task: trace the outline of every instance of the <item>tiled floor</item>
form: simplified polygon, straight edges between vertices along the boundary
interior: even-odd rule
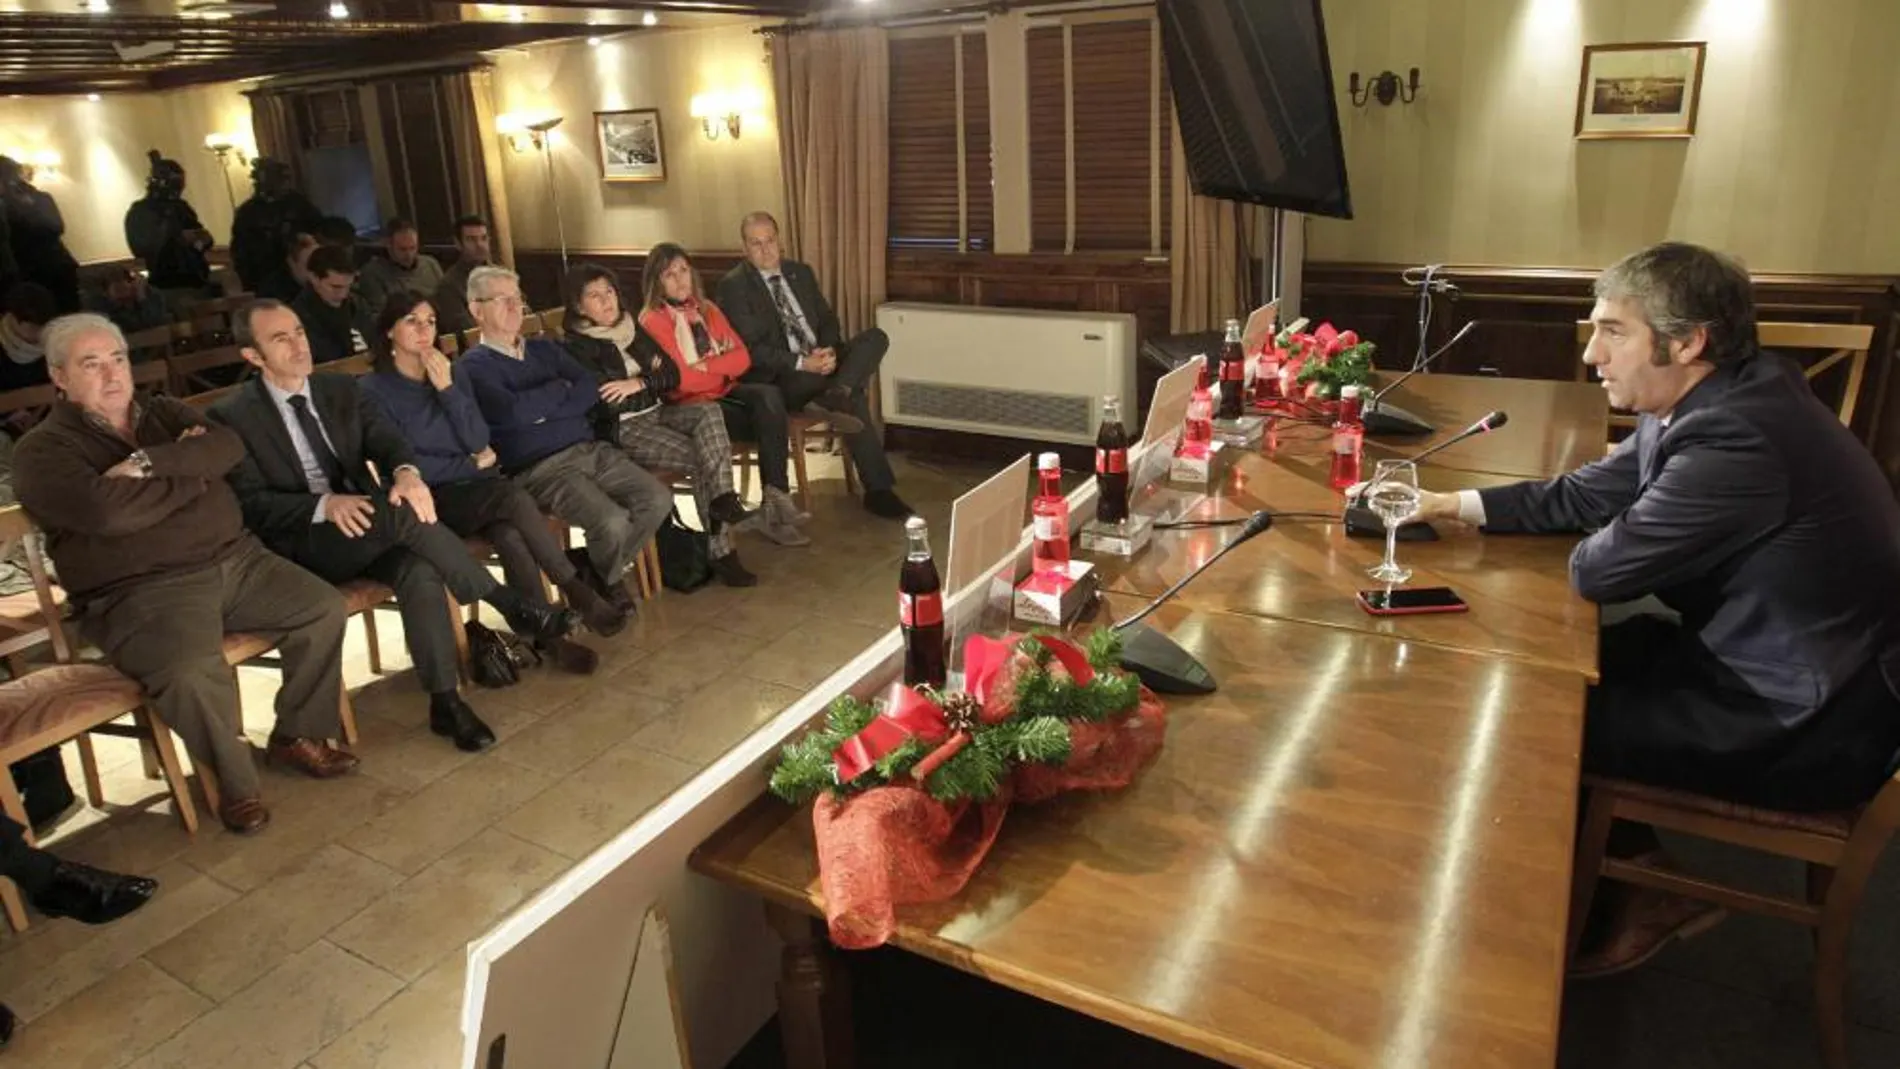
[[[897,525],[868,517],[844,496],[835,463],[815,458],[814,546],[783,550],[748,537],[741,547],[761,587],[665,595],[627,634],[595,644],[604,660],[593,678],[535,672],[520,686],[471,698],[502,739],[491,752],[470,758],[428,733],[393,613],[380,617],[388,679],[369,675],[359,629],[353,629],[347,664],[363,732],[361,774],[325,784],[266,772],[272,826],[243,840],[208,824],[195,842],[183,835],[164,801],[141,810],[83,811],[62,824],[53,848],[74,859],[159,877],[161,893],[141,912],[105,929],[41,920],[22,936],[0,935],[0,996],[23,1020],[0,1064],[8,1069],[432,1069],[455,1064],[465,944],[887,628],[902,538]],[[1818,1065],[1807,985],[1811,958],[1805,933],[1774,922],[1737,918],[1632,975],[1569,989],[1559,1064],[1564,1069],[1799,1069]],[[1855,941],[1849,1009],[1856,1069],[1893,1069],[1900,1055],[1900,857],[1889,855],[1870,888]],[[866,1066],[1190,1065],[1112,1033],[1084,1044],[973,1053],[938,1027],[942,1001],[925,1001],[904,1036],[935,1035],[929,1059],[908,1044],[866,1045]],[[903,493],[930,521],[939,547],[950,498],[988,473],[985,469],[900,463]],[[102,743],[108,801],[155,796],[129,744]],[[1797,870],[1685,843],[1684,860],[1793,887]],[[261,743],[277,678],[269,669],[242,670],[249,729]],[[743,1064],[775,1065],[769,1034]]]
[[[104,929],[40,919],[23,935],[0,935],[0,997],[23,1021],[0,1064],[12,1069],[428,1069],[455,1064],[466,944],[888,628],[903,537],[899,524],[870,517],[845,495],[836,461],[814,456],[813,546],[780,549],[755,536],[741,537],[741,553],[763,581],[755,589],[667,593],[621,637],[585,640],[603,653],[600,671],[589,678],[534,671],[517,687],[470,696],[502,741],[488,753],[468,757],[429,733],[394,613],[378,616],[388,678],[369,673],[360,626],[352,628],[346,667],[363,735],[359,775],[325,783],[265,772],[272,824],[253,838],[231,836],[209,819],[194,842],[178,827],[167,800],[134,810],[123,803],[161,796],[162,786],[143,778],[135,747],[110,739],[100,743],[110,813],[83,810],[60,825],[51,847],[66,857],[158,877],[162,890],[141,912]],[[930,522],[939,546],[951,498],[989,473],[979,468],[905,463],[899,458],[900,490]],[[277,674],[262,668],[241,670],[249,734],[262,744]]]

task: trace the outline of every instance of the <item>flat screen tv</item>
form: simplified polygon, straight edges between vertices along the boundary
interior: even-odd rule
[[[1351,219],[1351,203],[1320,0],[1159,0],[1158,13],[1171,88],[1192,185],[1199,195]]]

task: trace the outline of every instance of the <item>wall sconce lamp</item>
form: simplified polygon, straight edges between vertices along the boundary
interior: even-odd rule
[[[1349,92],[1354,107],[1362,107],[1375,98],[1381,105],[1391,105],[1395,99],[1407,104],[1413,102],[1419,90],[1419,68],[1413,66],[1409,71],[1409,79],[1402,82],[1399,75],[1389,70],[1383,71],[1365,83],[1363,92],[1359,73],[1355,71],[1350,75]]]
[[[230,165],[234,159],[241,167],[249,164],[249,155],[238,143],[235,135],[224,133],[213,133],[206,136],[204,144],[207,150],[217,156],[228,197],[234,210],[237,206],[234,190],[229,171]]]
[[[756,114],[762,107],[762,96],[755,89],[731,93],[708,93],[696,95],[690,101],[690,116],[701,120],[703,133],[709,141],[717,141],[724,134],[736,141],[741,135],[743,115]]]

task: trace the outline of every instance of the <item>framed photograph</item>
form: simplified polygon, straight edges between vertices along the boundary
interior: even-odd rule
[[[594,113],[604,182],[656,182],[665,180],[664,146],[660,114],[656,108]]]
[[[1643,138],[1686,138],[1694,135],[1706,48],[1706,42],[1662,42],[1585,46],[1576,117],[1575,136],[1579,139]]]

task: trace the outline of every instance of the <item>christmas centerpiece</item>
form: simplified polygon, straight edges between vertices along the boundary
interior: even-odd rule
[[[1338,331],[1329,323],[1323,323],[1311,332],[1293,329],[1304,324],[1302,320],[1272,338],[1263,357],[1265,364],[1280,366],[1283,383],[1296,383],[1304,389],[1286,388],[1286,395],[1311,400],[1337,401],[1344,386],[1354,385],[1364,387],[1371,381],[1374,344],[1363,340],[1353,331]]]
[[[832,941],[843,948],[865,948],[883,944],[894,931],[897,905],[946,899],[962,889],[994,841],[1011,800],[1033,802],[1069,790],[1125,787],[1161,745],[1166,718],[1160,700],[1119,669],[1120,639],[1106,629],[1090,634],[1081,647],[1047,633],[999,640],[973,635],[965,645],[966,690],[952,693],[929,687],[898,687],[879,705],[846,696],[833,703],[822,725],[785,749],[769,783],[775,793],[795,805],[816,798],[813,813],[821,880]]]

